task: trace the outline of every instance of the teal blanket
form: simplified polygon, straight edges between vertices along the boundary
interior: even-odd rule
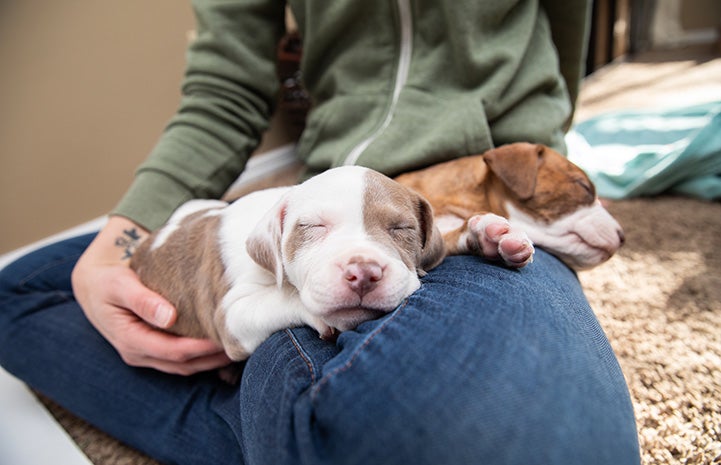
[[[605,114],[582,122],[574,126],[567,136],[569,159],[585,170],[596,186],[599,196],[614,199],[671,192],[712,200],[721,198],[721,101],[687,107],[660,111],[627,111]]]

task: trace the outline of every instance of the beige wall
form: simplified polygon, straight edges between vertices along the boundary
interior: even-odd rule
[[[178,103],[188,34],[195,26],[189,0],[126,0],[115,2],[88,0],[24,0],[16,2],[0,2],[0,254],[99,216],[112,209],[131,181],[134,170],[151,149]],[[263,143],[266,148],[288,141],[277,118],[273,126],[279,128]]]
[[[144,158],[177,105],[180,81],[184,67],[184,50],[187,32],[194,27],[189,2],[173,0],[125,0],[121,2],[100,2],[89,0],[25,0],[21,2],[5,2],[0,8],[0,218],[1,224],[0,253],[103,214],[112,208],[131,180],[134,167]]]

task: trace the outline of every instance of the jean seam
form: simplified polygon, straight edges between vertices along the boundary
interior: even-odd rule
[[[311,399],[315,400],[319,394],[319,392],[328,381],[336,376],[350,369],[356,360],[364,350],[392,321],[396,319],[407,306],[409,299],[407,298],[393,313],[393,314],[367,336],[365,341],[357,348],[355,350],[352,356],[342,365],[334,369],[330,372],[322,377],[322,378],[311,391]],[[420,292],[422,288],[415,292]]]
[[[316,373],[312,362],[306,351],[304,350],[294,334],[293,334],[291,329],[287,329],[283,331],[289,336],[290,340],[297,352],[301,358],[305,363],[308,369],[310,376],[312,385],[316,382]]]

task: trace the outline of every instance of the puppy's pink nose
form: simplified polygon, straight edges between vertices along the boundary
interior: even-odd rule
[[[348,287],[361,297],[372,291],[383,277],[383,268],[377,263],[373,261],[366,261],[360,258],[352,258],[345,266],[343,270],[345,279]]]

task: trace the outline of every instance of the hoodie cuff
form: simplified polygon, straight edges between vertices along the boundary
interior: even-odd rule
[[[110,214],[126,217],[148,230],[152,231],[162,226],[180,205],[193,198],[190,190],[170,177],[157,171],[145,170],[137,174],[130,188],[115,208]]]

